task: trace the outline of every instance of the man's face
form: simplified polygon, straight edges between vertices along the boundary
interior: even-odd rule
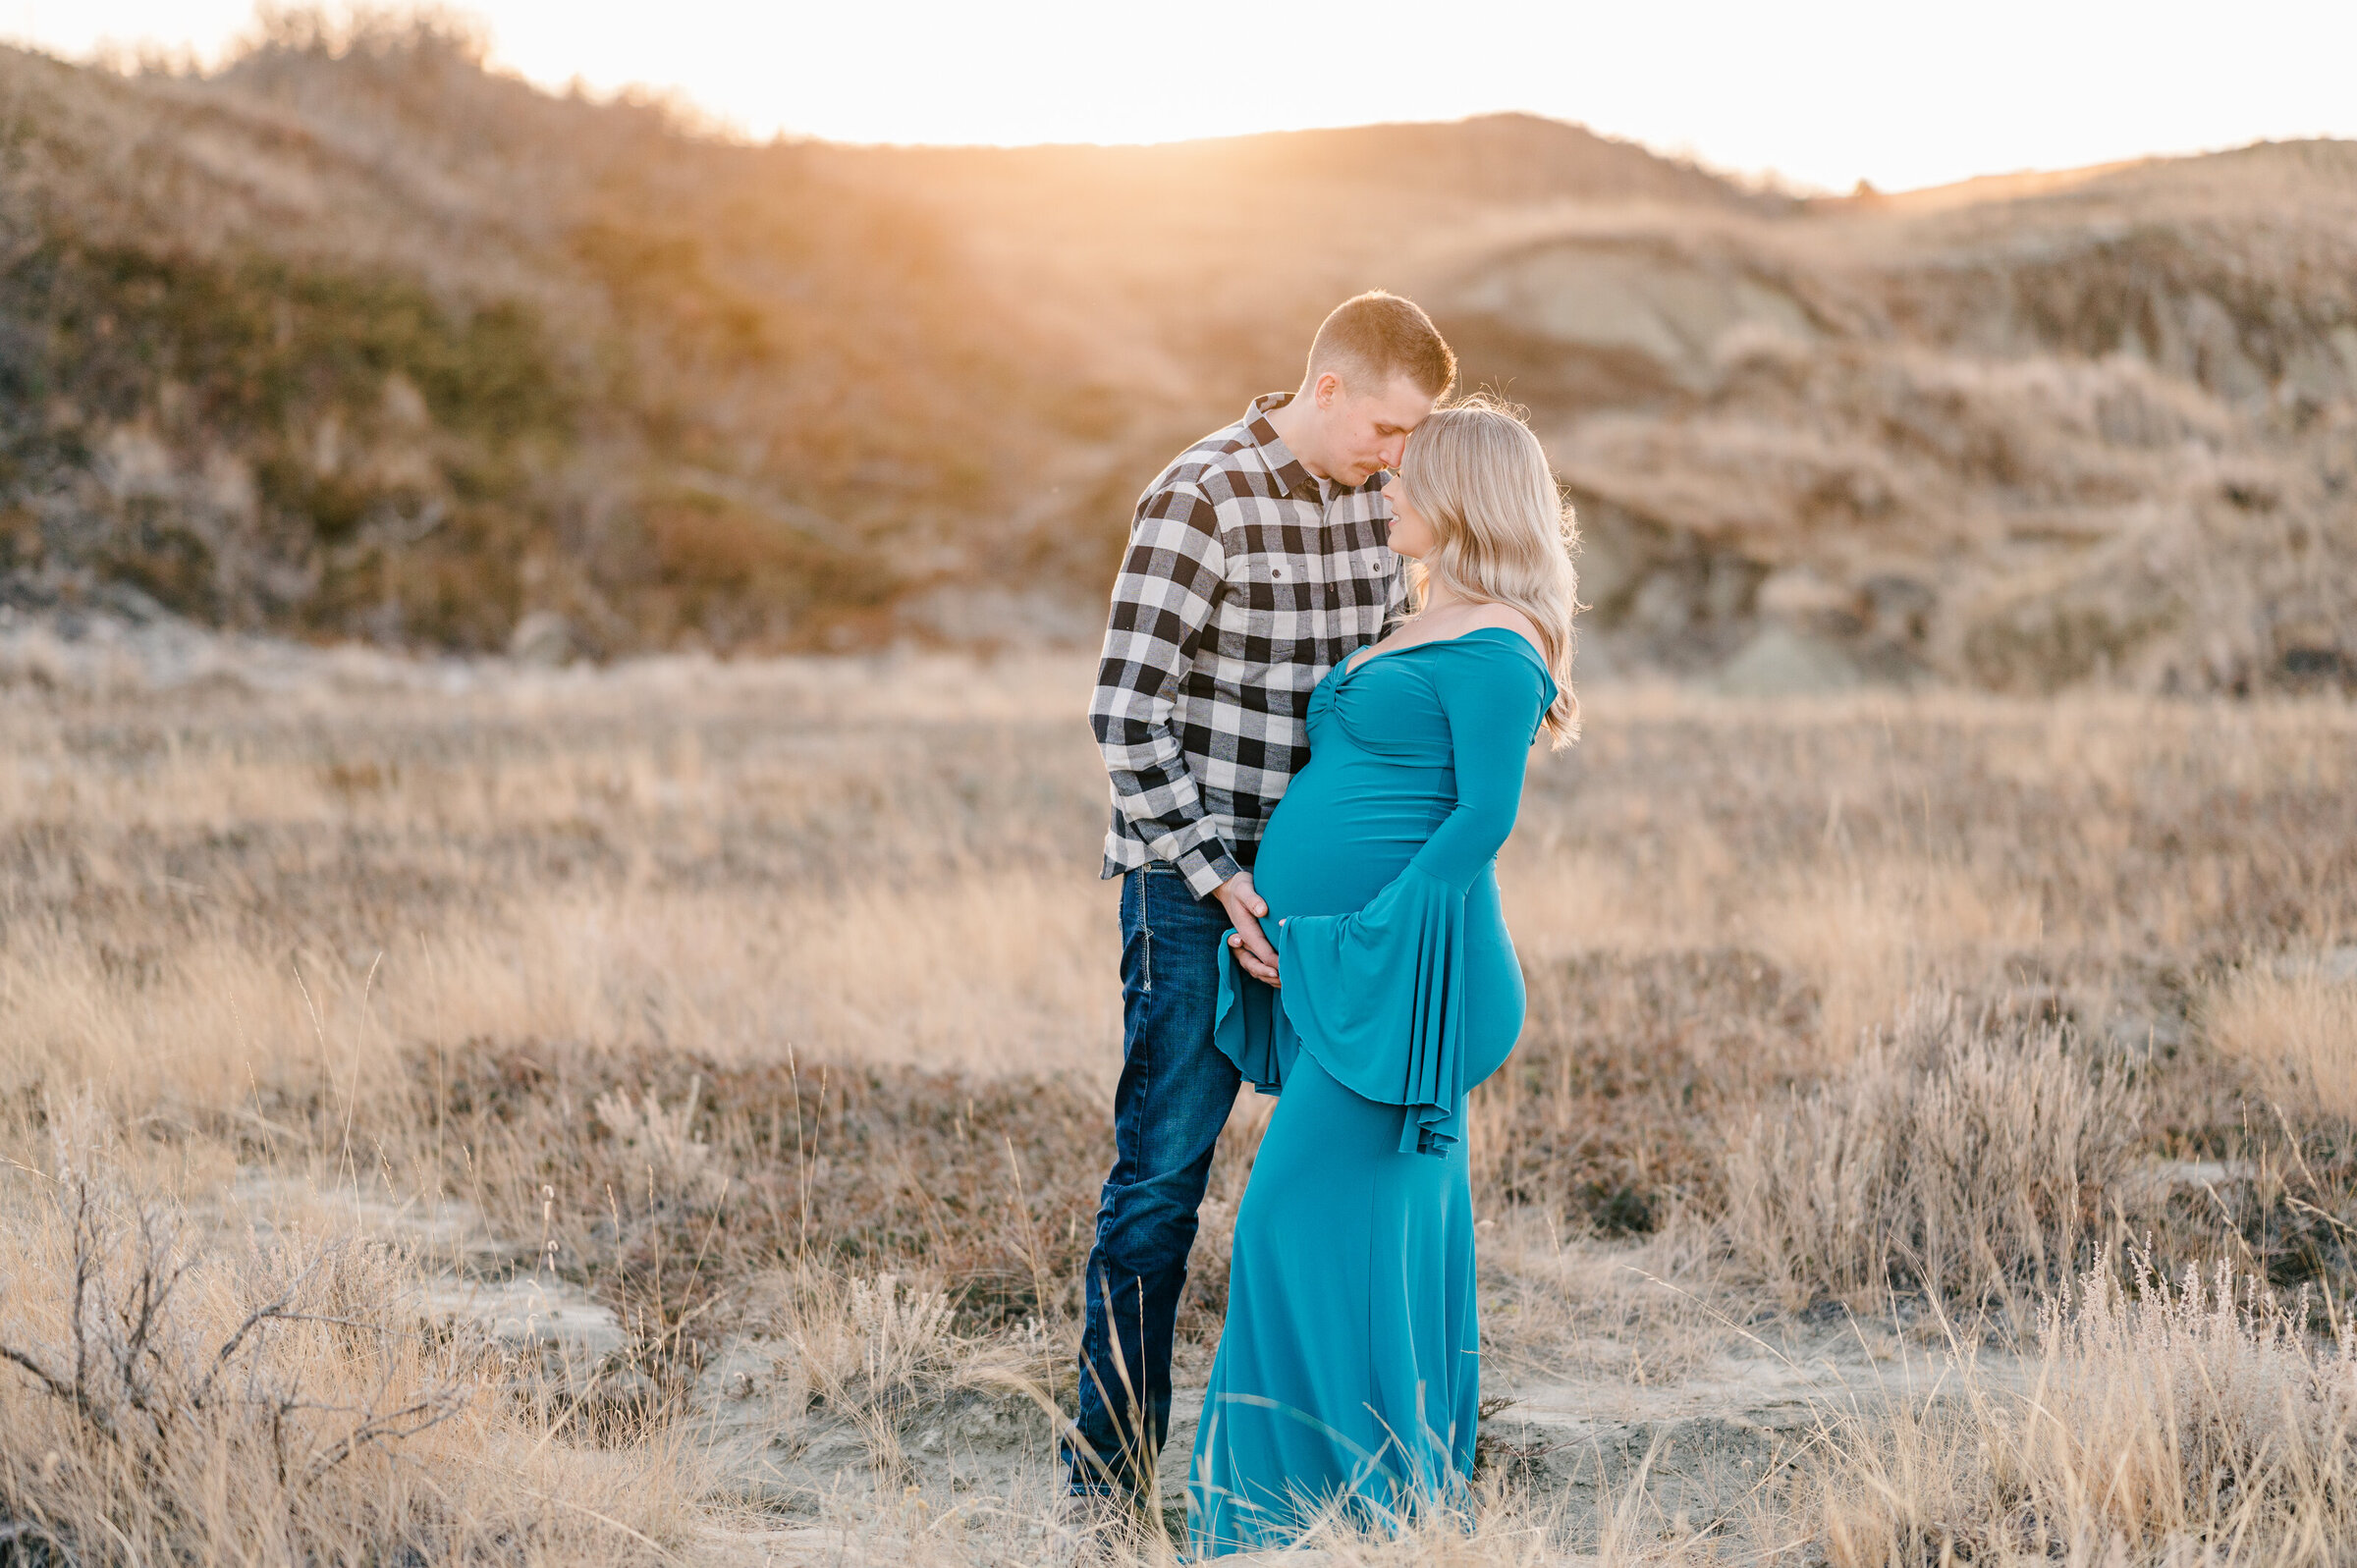
[[[1381,388],[1362,393],[1330,372],[1321,377],[1317,390],[1325,426],[1325,466],[1329,477],[1350,488],[1364,483],[1377,471],[1398,467],[1408,436],[1432,410],[1436,400],[1405,376],[1395,376]]]

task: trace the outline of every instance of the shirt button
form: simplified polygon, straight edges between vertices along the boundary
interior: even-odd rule
[[[1284,568],[1272,568],[1272,579],[1282,580],[1285,575]]]

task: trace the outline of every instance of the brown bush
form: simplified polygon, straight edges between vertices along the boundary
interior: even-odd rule
[[[270,1563],[381,1561],[388,1552],[446,1562],[644,1561],[661,1549],[648,1531],[674,1535],[682,1499],[659,1465],[619,1455],[601,1477],[537,1444],[499,1396],[500,1364],[477,1336],[436,1328],[418,1304],[416,1259],[369,1240],[283,1235],[226,1244],[191,1228],[161,1197],[137,1193],[106,1149],[61,1140],[48,1199],[0,1217],[0,1552],[9,1562],[228,1561]],[[69,1115],[59,1129],[90,1127],[85,1112]]]
[[[2120,1057],[2074,1047],[2066,1031],[1972,1019],[1952,997],[1919,998],[1891,1036],[1833,1080],[1758,1111],[1729,1140],[1727,1157],[1727,1231],[1737,1254],[1796,1309],[1828,1296],[1865,1302],[1891,1286],[1911,1287],[1970,1311],[2024,1290],[2059,1286],[2110,1239],[2137,1145],[2139,1100]]]

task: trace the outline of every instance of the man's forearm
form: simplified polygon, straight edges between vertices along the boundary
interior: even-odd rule
[[[1222,586],[1225,558],[1215,510],[1198,489],[1175,485],[1142,498],[1122,572],[1116,581],[1090,715],[1120,812],[1153,854],[1179,869],[1199,897],[1240,869],[1205,806],[1175,725],[1178,689]]]
[[[1175,855],[1158,853],[1158,857],[1169,861],[1182,874],[1190,891],[1198,897],[1208,896],[1225,883],[1241,873],[1243,869],[1227,843],[1215,834],[1205,840]]]
[[[1173,725],[1168,700],[1142,696],[1128,680],[1101,676],[1091,711],[1092,729],[1104,759],[1118,809],[1154,855],[1181,870],[1191,891],[1201,897],[1241,868],[1206,806]]]
[[[1113,766],[1115,746],[1106,747],[1116,805],[1154,856],[1178,868],[1196,896],[1204,896],[1242,868],[1234,852],[1202,803],[1200,790],[1182,759],[1147,771]],[[1165,742],[1176,751],[1175,736]]]

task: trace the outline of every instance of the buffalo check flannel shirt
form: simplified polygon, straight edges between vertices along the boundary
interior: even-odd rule
[[[1354,489],[1313,477],[1288,449],[1266,417],[1291,397],[1278,393],[1255,400],[1241,420],[1189,447],[1147,488],[1135,508],[1125,559],[1116,583],[1090,717],[1111,780],[1112,818],[1101,872],[1107,879],[1158,859],[1176,867],[1198,897],[1250,865],[1267,820],[1308,754],[1305,721],[1309,693],[1332,666],[1377,638],[1404,605],[1403,574],[1387,545],[1391,514],[1380,473]]]

